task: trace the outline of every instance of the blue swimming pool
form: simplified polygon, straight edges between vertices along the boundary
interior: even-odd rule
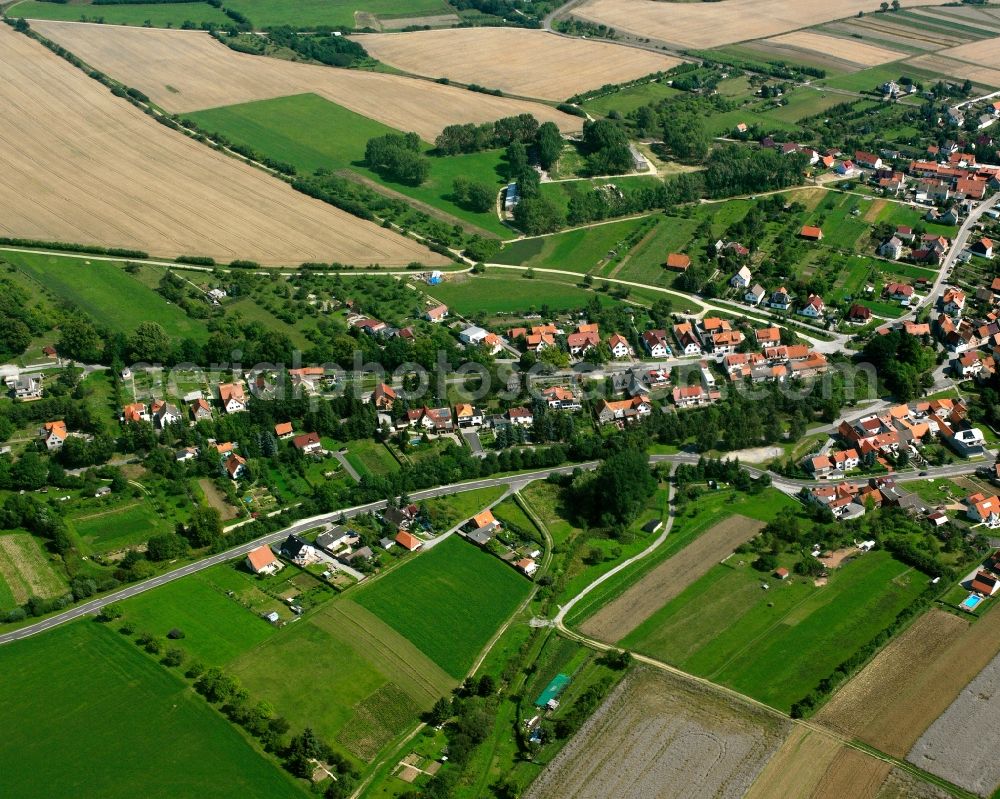
[[[962,608],[970,611],[973,610],[982,602],[983,598],[975,594],[970,594],[960,605]]]

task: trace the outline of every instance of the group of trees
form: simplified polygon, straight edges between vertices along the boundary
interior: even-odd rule
[[[476,152],[493,148],[506,147],[515,142],[530,145],[535,141],[540,129],[537,119],[532,114],[525,113],[514,116],[501,118],[493,122],[478,124],[471,123],[450,125],[444,128],[435,141],[436,150],[442,155],[452,155]],[[546,123],[554,127],[553,123]]]
[[[608,456],[595,473],[582,475],[574,481],[572,488],[573,506],[580,515],[595,524],[619,530],[624,529],[636,518],[656,489],[658,484],[650,468],[645,450],[623,449]]]
[[[614,175],[626,173],[633,169],[633,160],[626,131],[619,122],[609,119],[587,120],[583,126],[583,150],[586,156],[588,172],[593,175]]]
[[[290,49],[308,59],[318,61],[329,66],[342,67],[352,67],[369,60],[368,52],[355,40],[330,33],[316,33],[309,35],[301,35],[289,26],[280,26],[268,29],[267,37],[274,45]]]
[[[893,331],[885,335],[874,336],[867,342],[861,356],[862,361],[871,363],[879,376],[899,402],[907,402],[922,394],[924,390],[933,384],[932,370],[936,363],[936,357],[933,349],[924,345],[919,337],[908,335],[900,331]]]
[[[421,153],[421,145],[419,137],[415,132],[402,134],[392,133],[369,139],[366,145],[365,160],[367,166],[385,178],[413,185],[419,185],[427,179],[430,171],[430,162]]]

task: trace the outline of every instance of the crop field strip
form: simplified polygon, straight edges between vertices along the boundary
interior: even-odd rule
[[[838,57],[854,64],[859,68],[879,65],[906,57],[905,53],[855,40],[842,39],[812,31],[796,31],[765,40],[761,44],[768,46],[775,44],[782,45],[822,54],[833,53]]]
[[[331,261],[404,265],[412,261],[441,263],[445,261],[417,243],[295,192],[286,184],[164,128],[37,43],[5,26],[0,31],[0,66],[6,77],[0,88],[0,105],[13,111],[2,134],[3,153],[0,157],[0,229],[3,235],[141,249],[159,255],[197,254],[224,260],[247,258],[266,264],[296,264],[305,261]]]
[[[563,37],[540,30],[482,27],[450,30],[421,31],[394,34],[360,35],[355,39],[375,58],[407,72],[434,78],[445,77],[465,83],[473,83],[514,94],[560,101],[578,93],[612,83],[623,83],[655,72],[667,70],[680,63],[678,59],[612,43]]]
[[[788,3],[783,0],[728,0],[722,5],[711,3],[661,3],[648,0],[589,0],[571,10],[572,16],[627,32],[640,37],[649,37],[683,48],[708,48],[776,35],[837,19],[854,16],[859,11],[870,12],[873,6],[869,0],[845,0],[835,3],[812,0]]]
[[[457,123],[481,123],[521,113],[533,113],[541,122],[554,121],[565,133],[581,129],[582,120],[543,104],[483,94],[430,81],[395,75],[298,63],[233,51],[206,33],[40,21],[33,26],[41,34],[62,45],[89,64],[129,86],[140,89],[165,110],[180,113],[311,92],[390,127],[417,133],[431,143],[445,126]]]
[[[49,564],[37,540],[28,533],[4,533],[0,538],[0,579],[6,584],[14,601],[18,605],[24,604],[32,596],[43,598],[52,598],[66,592],[66,587]]]
[[[583,623],[580,628],[584,634],[603,641],[616,642],[627,636],[661,608],[695,582],[738,546],[752,538],[765,526],[764,522],[736,515],[715,525],[673,556],[662,563]]]
[[[620,683],[524,795],[529,799],[596,799],[655,796],[659,799],[708,799],[742,796],[780,745],[788,723],[760,709],[714,693],[712,689],[679,676],[642,668],[636,669]]]

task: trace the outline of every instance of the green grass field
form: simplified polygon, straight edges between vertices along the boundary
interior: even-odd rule
[[[148,22],[153,27],[170,27],[179,28],[186,22],[192,22],[197,26],[203,23],[215,23],[223,26],[231,21],[221,10],[203,2],[143,4],[124,4],[95,6],[85,2],[57,3],[26,0],[7,10],[9,16],[45,20],[84,21],[102,21],[107,24],[142,26]]]
[[[351,465],[361,474],[383,475],[400,470],[399,464],[390,452],[383,444],[368,440],[357,440],[349,443],[346,458]]]
[[[128,333],[145,320],[160,324],[169,337],[202,340],[208,335],[205,325],[188,317],[180,308],[166,303],[161,296],[125,272],[122,263],[25,253],[2,252],[2,259],[16,266],[19,272],[31,279],[38,289],[46,288],[58,299],[68,301],[78,306],[86,314],[103,325]]]
[[[511,568],[465,541],[453,536],[431,550],[362,589],[355,596],[355,601],[403,635],[454,678],[462,680],[474,660],[493,634],[529,593],[530,583]]]
[[[362,11],[381,17],[414,17],[453,13],[453,9],[443,0],[297,0],[293,4],[279,0],[231,0],[229,6],[249,17],[258,30],[284,25],[302,28],[314,26],[355,27],[355,11]]]
[[[522,239],[507,246],[494,260],[498,263],[589,272],[603,262],[611,250],[615,249],[635,230],[643,224],[643,220],[632,219],[562,233],[542,238]]]
[[[533,279],[525,278],[522,273],[505,270],[493,270],[484,275],[454,278],[430,289],[433,296],[448,305],[455,312],[468,315],[479,313],[518,313],[538,310],[546,304],[554,311],[578,309],[586,305],[595,294],[570,283],[561,281],[555,276],[538,275]],[[609,303],[614,301],[605,295],[597,294],[601,301]]]
[[[890,81],[897,81],[904,76],[916,81],[929,81],[934,82],[942,77],[922,70],[913,68],[905,62],[891,62],[886,64],[865,69],[854,73],[839,75],[829,78],[815,81],[816,85],[826,86],[858,92],[876,91],[881,84]]]
[[[730,559],[731,565],[717,565],[623,640],[622,644],[733,688],[783,710],[815,688],[817,682],[889,624],[928,584],[925,576],[893,559],[887,552],[873,552],[833,571],[827,586],[816,588],[810,578],[792,577],[783,583],[739,564],[738,555]],[[763,581],[770,583],[770,590],[761,590]]]
[[[303,94],[271,100],[258,101],[189,114],[191,118],[207,131],[222,133],[235,142],[247,145],[278,160],[293,164],[300,173],[307,174],[321,168],[336,170],[348,169],[378,184],[439,209],[452,216],[498,235],[509,235],[510,230],[500,223],[495,212],[478,213],[466,210],[453,202],[451,198],[454,178],[461,176],[501,188],[504,182],[499,171],[502,152],[497,150],[447,157],[430,156],[430,175],[423,184],[416,186],[386,180],[363,165],[367,139],[397,131],[312,94]]]
[[[254,696],[268,700],[297,726],[311,725],[325,740],[364,762],[369,762],[391,741],[416,723],[420,711],[427,709],[456,684],[454,680],[397,631],[367,609],[344,598],[336,598],[238,658],[228,667]]]
[[[5,676],[0,687],[0,728],[19,732],[9,736],[0,753],[4,795],[21,799],[47,799],[58,796],[98,796],[104,799],[131,799],[137,795],[153,799],[228,799],[235,796],[300,797],[306,796],[279,767],[266,759],[227,721],[166,668],[155,663],[131,641],[89,619],[55,629],[41,635],[0,648],[0,669]],[[127,763],[123,761],[123,746],[127,747]]]
[[[32,595],[47,599],[59,596],[67,592],[66,584],[50,563],[48,554],[43,550],[41,541],[30,533],[22,531],[5,531],[0,538],[0,608],[11,608],[25,603]]]
[[[81,516],[70,520],[73,527],[89,551],[107,551],[145,543],[151,535],[170,531],[173,527],[169,521],[159,518],[151,507],[141,501],[118,508],[95,510],[91,509]]]
[[[602,270],[602,275],[664,287],[670,287],[678,274],[667,270],[664,265],[668,254],[687,250],[698,225],[697,219],[670,218],[662,221],[636,245],[632,249],[618,267],[606,274]],[[697,258],[698,254],[692,251],[692,259]]]
[[[607,116],[613,111],[619,111],[623,116],[647,104],[681,94],[680,90],[674,89],[661,82],[652,82],[626,88],[616,92],[589,100],[583,103],[583,108],[593,115]]]
[[[277,629],[238,603],[236,597],[226,596],[226,590],[240,591],[255,578],[237,574],[229,575],[235,568],[229,564],[224,564],[174,582],[132,598],[122,604],[125,618],[135,624],[137,631],[151,633],[162,638],[175,627],[184,633],[184,638],[177,643],[194,658],[213,666],[225,666],[247,651],[259,645],[276,633]]]

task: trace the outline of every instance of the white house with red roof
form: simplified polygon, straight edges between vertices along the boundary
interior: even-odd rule
[[[268,545],[262,545],[248,552],[245,561],[247,568],[253,573],[259,575],[271,575],[281,570],[284,565],[274,554]]]
[[[967,507],[967,517],[972,521],[992,528],[1000,526],[1000,498],[995,495],[988,497],[978,492],[967,497],[964,501]]]
[[[635,354],[627,339],[619,333],[613,333],[608,340],[608,345],[614,358],[621,359],[631,357]]]
[[[224,411],[228,414],[240,412],[247,410],[247,400],[242,385],[238,383],[229,383],[227,384],[219,384],[218,389],[219,397]]]
[[[425,312],[424,317],[427,321],[435,323],[439,322],[447,318],[449,311],[448,307],[444,304],[440,304],[429,309]]]
[[[665,330],[647,330],[642,335],[642,342],[647,352],[651,357],[658,358],[667,357],[671,351],[667,341],[667,335]],[[700,354],[700,346],[695,339],[694,343]]]

